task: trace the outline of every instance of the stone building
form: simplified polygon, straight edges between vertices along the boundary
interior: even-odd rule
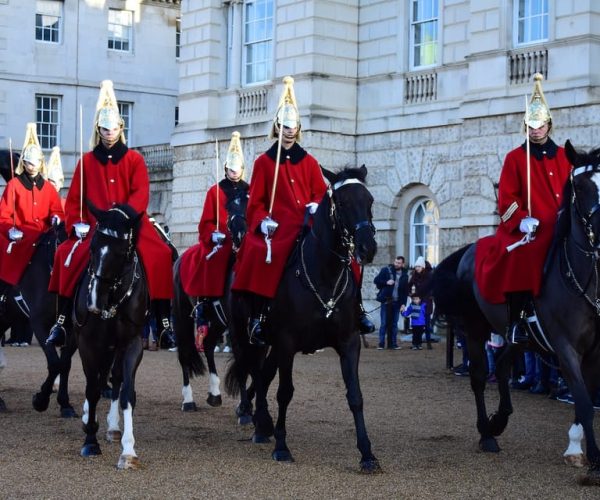
[[[121,113],[124,118],[128,145],[142,150],[148,162],[153,180],[150,212],[160,214],[161,218],[169,218],[172,166],[171,135],[175,127],[178,85],[179,0],[0,0],[0,148],[8,148],[9,137],[15,150],[21,149],[27,122],[36,122],[41,145],[47,153],[54,145],[59,145],[68,185],[80,152],[80,143],[87,152],[101,79],[113,79]],[[83,119],[80,125],[80,109]]]
[[[560,144],[567,138],[585,149],[600,142],[599,95],[600,71],[594,66],[600,51],[600,8],[594,2],[518,0],[186,0],[181,3],[182,31],[179,90],[180,121],[172,138],[175,154],[171,224],[178,246],[185,247],[193,242],[205,190],[215,179],[215,138],[221,142],[221,158],[232,130],[240,130],[248,165],[269,145],[267,135],[285,74],[294,76],[304,135],[303,145],[328,169],[365,163],[369,169],[369,182],[376,201],[374,211],[379,251],[375,262],[367,270],[366,283],[370,283],[377,268],[403,253],[411,265],[422,254],[434,264],[458,247],[492,231],[497,223],[495,189],[504,155],[523,141],[522,124],[526,96],[532,91],[534,72],[545,75],[544,90],[555,120],[554,139]]]

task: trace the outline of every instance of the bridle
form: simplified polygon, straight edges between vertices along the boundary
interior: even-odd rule
[[[572,170],[570,178],[572,195],[571,202],[574,207],[578,218],[584,230],[590,249],[584,247],[575,240],[572,241],[576,249],[587,257],[591,259],[593,271],[584,286],[580,283],[572,266],[569,257],[567,244],[568,236],[563,237],[563,253],[567,267],[566,276],[579,294],[583,296],[590,305],[594,308],[597,315],[600,316],[599,279],[598,265],[600,258],[600,244],[592,224],[592,218],[600,211],[600,203],[595,203],[586,213],[582,211],[578,200],[574,182],[574,178],[581,174],[591,172],[600,172],[598,165],[587,165],[585,166],[577,167]],[[593,278],[595,279],[594,296],[592,297],[586,292]]]
[[[88,269],[88,273],[89,277],[87,299],[89,300],[89,296],[96,281],[108,286],[109,293],[109,297],[113,297],[122,286],[125,279],[130,276],[128,285],[119,299],[105,308],[101,310],[100,315],[103,320],[111,319],[116,316],[118,308],[132,295],[135,284],[141,278],[141,274],[138,272],[139,260],[135,251],[134,232],[132,226],[127,233],[121,233],[113,229],[102,226],[97,222],[95,233],[103,235],[113,239],[124,240],[128,242],[125,258],[125,271],[121,274],[113,278],[105,278],[97,273],[91,260]],[[108,211],[115,211],[124,216],[127,221],[131,219],[125,212],[118,208],[113,208]],[[133,269],[129,270],[129,263],[133,263]]]
[[[344,220],[343,214],[339,209],[343,205],[335,195],[336,191],[347,184],[360,184],[364,186],[363,182],[354,178],[341,181],[329,186],[327,190],[330,206],[328,215],[333,229],[341,231],[341,244],[345,251],[344,253],[339,253],[329,247],[329,251],[338,256],[343,264],[334,285],[330,298],[326,300],[322,298],[309,276],[304,256],[304,245],[307,239],[303,238],[300,247],[300,262],[303,275],[309,288],[325,311],[325,318],[329,318],[346,291],[350,282],[350,264],[355,250],[354,237],[357,232],[365,228],[369,228],[374,236],[376,232],[374,225],[368,220],[360,221],[352,226],[351,230],[347,229],[349,225]],[[311,234],[316,240],[320,241],[313,228],[311,228]],[[295,274],[300,276],[300,269]]]

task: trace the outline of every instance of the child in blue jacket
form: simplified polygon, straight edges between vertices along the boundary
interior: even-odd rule
[[[426,304],[421,302],[420,296],[413,294],[411,298],[411,304],[406,308],[403,304],[401,307],[401,313],[403,317],[409,318],[411,330],[412,330],[412,350],[422,350],[422,336],[424,332],[426,324]]]

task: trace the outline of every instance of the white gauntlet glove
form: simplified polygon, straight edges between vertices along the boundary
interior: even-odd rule
[[[214,231],[211,236],[211,242],[217,245],[222,245],[226,237],[227,236],[223,233],[219,231]]]
[[[8,231],[8,236],[11,241],[19,241],[23,238],[24,234],[22,231],[15,227],[11,227]]]
[[[270,217],[266,217],[261,223],[260,227],[261,231],[265,236],[270,237],[273,235],[278,226],[278,223],[277,223],[272,219]]]
[[[539,220],[535,218],[527,216],[521,220],[519,228],[521,232],[530,235],[534,235],[536,231],[539,224]]]
[[[318,207],[318,204],[315,202],[311,202],[305,205],[308,209],[311,215],[314,215]]]
[[[77,237],[81,239],[84,239],[87,235],[88,234],[90,229],[90,225],[83,222],[78,222],[73,225],[73,228]]]

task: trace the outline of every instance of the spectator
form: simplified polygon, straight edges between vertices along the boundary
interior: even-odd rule
[[[402,316],[410,318],[410,325],[412,332],[412,343],[411,350],[422,350],[422,339],[426,324],[426,304],[421,302],[421,298],[415,294],[411,297],[411,302],[408,307],[402,305],[400,309]]]
[[[425,325],[424,332],[426,335],[427,349],[432,349],[431,340],[431,316],[433,312],[433,298],[431,294],[430,286],[432,271],[431,265],[427,263],[421,255],[415,263],[414,268],[408,283],[408,291],[411,296],[418,295],[425,306]]]
[[[402,256],[397,256],[394,261],[393,264],[383,267],[375,278],[374,282],[378,289],[377,300],[381,303],[380,312],[380,318],[381,322],[379,332],[379,339],[378,350],[384,349],[387,335],[387,348],[396,350],[400,349],[397,342],[398,324],[400,310],[400,306],[406,302],[407,296],[407,292],[408,274],[405,268],[405,258]]]

